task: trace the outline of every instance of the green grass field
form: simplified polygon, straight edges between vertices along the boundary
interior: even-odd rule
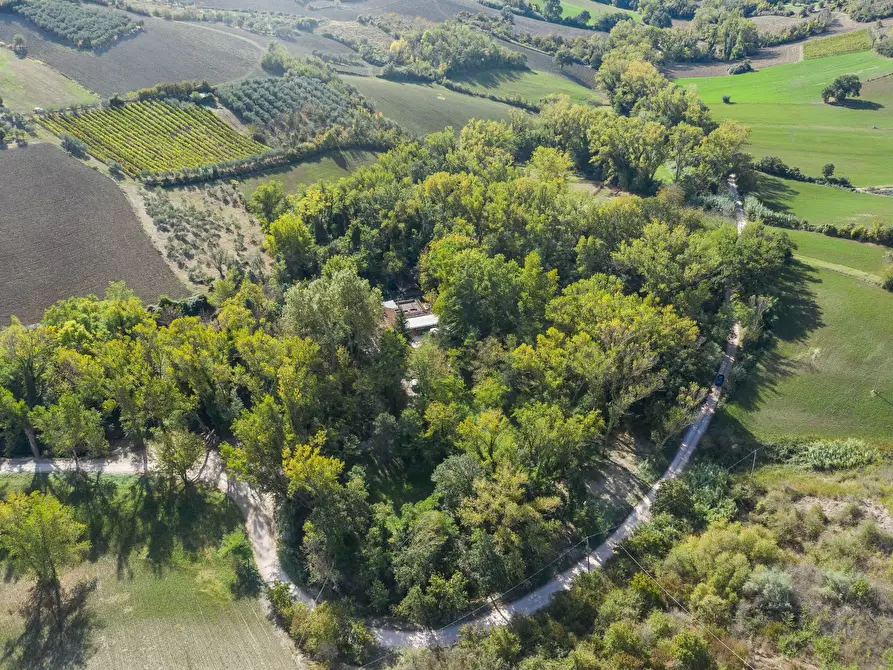
[[[857,185],[893,185],[893,161],[888,160],[893,153],[893,76],[868,82],[868,79],[893,73],[893,59],[886,59],[872,52],[865,52],[824,58],[775,66],[743,75],[685,79],[677,80],[680,85],[694,89],[709,106],[716,119],[735,119],[752,128],[751,151],[755,156],[776,155],[810,175],[819,175],[823,165],[830,162],[836,165],[838,174],[847,176]],[[836,77],[846,73],[857,74],[863,82],[862,97],[843,105],[830,105],[822,103],[820,91]],[[722,95],[730,95],[733,104],[722,104]]]
[[[840,265],[874,275],[881,275],[887,265],[884,258],[889,249],[879,245],[864,243],[845,239],[830,237],[818,233],[794,230],[785,231],[797,245],[796,254],[821,261]]]
[[[615,7],[609,4],[594,2],[590,0],[562,0],[562,17],[566,18],[578,15],[585,10],[589,12],[593,18],[601,14],[612,13],[622,13],[630,15],[637,22],[641,22],[641,18],[636,12],[632,10]],[[541,12],[543,4],[543,0],[533,0],[533,3]]]
[[[562,76],[535,70],[522,71],[516,70],[492,70],[486,72],[467,74],[453,80],[480,93],[500,95],[505,97],[518,96],[532,103],[537,103],[545,97],[552,94],[566,94],[576,103],[580,104],[605,101],[604,95],[580,85]]]
[[[65,571],[62,577],[68,619],[61,635],[45,624],[26,629],[24,615],[33,615],[36,610],[31,594],[31,578],[6,580],[0,594],[0,668],[84,668],[102,670],[125,668],[304,668],[286,637],[267,619],[261,601],[254,595],[237,596],[232,587],[236,579],[232,559],[217,554],[223,535],[243,527],[239,509],[219,492],[166,493],[157,480],[148,486],[137,477],[90,476],[74,487],[63,477],[0,476],[0,500],[14,490],[46,489],[74,508],[79,519],[87,524],[93,550],[85,563]]]
[[[0,95],[6,107],[20,113],[30,112],[36,107],[48,109],[76,104],[86,104],[98,101],[98,97],[80,85],[57,72],[42,62],[31,58],[19,59],[8,49],[0,48]]]
[[[376,162],[378,155],[374,152],[355,150],[347,150],[343,152],[331,153],[293,165],[266,171],[241,182],[241,188],[244,195],[249,198],[260,184],[273,180],[282,181],[285,193],[296,193],[302,185],[311,184],[324,179],[336,179],[349,175],[359,167]]]
[[[803,59],[811,59],[836,55],[867,51],[871,50],[872,42],[869,29],[865,28],[821,39],[808,41],[803,45]]]
[[[795,262],[789,273],[786,293],[776,306],[777,321],[773,328],[775,338],[772,349],[764,354],[758,366],[734,389],[726,420],[736,421],[759,438],[799,436],[857,437],[878,440],[893,440],[893,352],[889,345],[889,335],[893,328],[893,294],[864,281],[812,265],[806,260]],[[877,260],[851,248],[849,242],[830,238],[816,238],[802,245],[799,254],[813,253],[842,262],[846,260],[865,269],[877,269]],[[871,391],[876,382],[878,393],[873,398]],[[841,246],[841,251],[833,250],[835,243]]]
[[[500,103],[451,91],[441,86],[430,84],[404,83],[369,77],[341,75],[342,79],[363,94],[375,108],[410,132],[421,135],[440,130],[449,125],[458,130],[472,118],[483,119],[507,120],[513,107]]]
[[[893,225],[893,197],[855,192],[821,185],[770,177],[760,176],[758,189],[755,194],[765,203],[773,208],[789,212],[814,224],[830,224],[840,228],[847,223],[870,225],[875,219],[885,225]]]

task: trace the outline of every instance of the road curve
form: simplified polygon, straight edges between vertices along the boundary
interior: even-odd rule
[[[632,535],[639,525],[649,520],[651,506],[661,486],[683,472],[703,435],[709,426],[721,394],[721,389],[713,384],[695,420],[689,427],[669,467],[621,524],[604,542],[569,568],[535,590],[514,601],[505,603],[485,614],[465,619],[435,631],[418,631],[371,627],[371,631],[380,645],[389,648],[441,646],[451,645],[457,641],[461,627],[467,625],[485,628],[503,624],[515,615],[530,615],[546,607],[555,593],[570,589],[576,577],[594,567],[600,567],[614,555],[615,547]],[[316,599],[292,582],[281,566],[278,555],[273,501],[270,496],[258,493],[248,484],[228,475],[215,451],[209,452],[203,464],[195,474],[196,479],[217,487],[237,504],[245,517],[246,528],[258,570],[265,582],[271,584],[276,581],[290,584],[295,597],[312,607]],[[85,472],[124,475],[145,474],[154,466],[143,454],[126,454],[104,459],[82,460],[79,467]],[[49,473],[74,471],[74,462],[69,460],[21,458],[17,459],[0,459],[0,474],[21,473]],[[740,329],[736,323],[727,343],[718,373],[728,377],[734,362],[740,340]],[[735,204],[738,233],[746,226],[741,204]],[[733,175],[729,180],[729,189],[736,203],[741,203]]]

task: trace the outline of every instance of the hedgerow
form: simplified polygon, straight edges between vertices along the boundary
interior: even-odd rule
[[[108,46],[121,38],[142,30],[142,21],[134,21],[124,13],[104,8],[85,6],[79,2],[66,0],[27,0],[14,6],[15,11],[31,20],[41,28],[81,48],[98,48]]]

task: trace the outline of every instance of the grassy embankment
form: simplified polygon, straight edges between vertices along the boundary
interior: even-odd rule
[[[893,225],[893,197],[856,192],[822,185],[777,178],[761,176],[756,194],[763,202],[775,209],[789,212],[813,224],[829,224],[839,228],[849,223],[870,226],[875,220],[884,225]]]
[[[601,14],[612,13],[622,13],[630,15],[637,22],[641,22],[641,18],[635,11],[627,9],[619,8],[607,3],[594,2],[590,0],[561,0],[563,18],[573,17],[580,14],[584,10],[589,12],[594,19]],[[533,4],[542,12],[543,0],[533,0]]]
[[[45,621],[27,628],[24,617],[36,615],[31,579],[11,577],[0,590],[0,666],[15,668],[83,667],[100,670],[129,667],[233,668],[263,667],[280,669],[302,667],[289,641],[268,621],[257,595],[237,581],[233,559],[219,551],[224,537],[244,527],[239,509],[218,491],[169,491],[161,482],[133,477],[108,476],[75,478],[67,476],[0,475],[0,500],[16,490],[45,489],[74,508],[78,519],[87,525],[92,550],[84,564],[65,571],[62,576],[68,618],[61,633]]]
[[[893,77],[883,77],[893,73],[893,59],[887,59],[872,52],[865,52],[817,59],[771,67],[744,75],[683,79],[677,80],[680,85],[694,89],[709,106],[716,119],[736,119],[751,128],[751,151],[755,156],[776,155],[810,175],[819,175],[824,164],[835,163],[838,174],[847,176],[857,185],[878,185],[893,184],[893,161],[888,160],[893,153]],[[840,105],[823,104],[820,91],[837,76],[848,73],[857,74],[863,82],[862,97]],[[732,104],[722,104],[722,95],[730,95]]]
[[[260,185],[271,180],[277,180],[282,182],[285,193],[295,193],[304,185],[308,185],[324,179],[331,180],[347,176],[359,167],[376,162],[378,156],[375,152],[356,150],[346,150],[342,152],[329,153],[297,164],[265,171],[241,182],[241,190],[248,199]]]

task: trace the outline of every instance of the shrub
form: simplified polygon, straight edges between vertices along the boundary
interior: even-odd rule
[[[725,104],[731,104],[731,96],[729,95],[723,95],[722,98],[722,102]]]
[[[84,158],[87,153],[87,144],[67,133],[62,133],[60,136],[62,148],[70,154],[78,158]]]
[[[818,440],[806,443],[793,458],[793,463],[814,470],[823,471],[854,468],[868,465],[875,461],[879,458],[879,452],[873,447],[861,440],[853,438],[842,440]]]
[[[796,603],[792,580],[790,575],[778,568],[759,565],[753,572],[744,586],[744,593],[753,600],[759,610],[773,619],[782,620],[796,611]]]
[[[753,68],[750,59],[746,59],[742,61],[734,64],[728,68],[728,74],[732,75],[736,75],[745,73],[753,71]],[[726,102],[726,98],[729,96],[724,96],[722,101]]]
[[[889,291],[893,291],[893,266],[889,266],[884,269],[882,276],[882,287]]]

